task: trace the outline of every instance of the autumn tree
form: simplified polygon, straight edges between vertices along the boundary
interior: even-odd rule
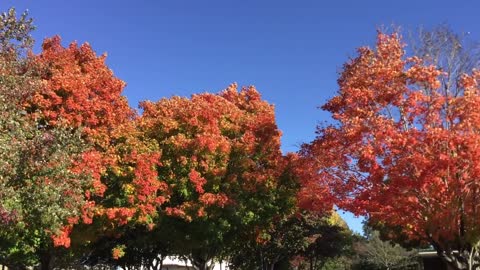
[[[355,237],[349,229],[346,223],[339,215],[335,210],[327,217],[326,222],[314,224],[313,230],[314,234],[309,237],[310,242],[305,249],[299,255],[306,259],[307,269],[313,270],[314,269],[322,269],[328,262],[341,257],[350,255],[350,250]]]
[[[45,40],[42,52],[33,59],[39,66],[39,73],[45,85],[26,101],[25,109],[43,125],[47,128],[55,127],[61,122],[81,132],[81,137],[92,146],[83,154],[84,162],[79,164],[77,173],[91,173],[93,188],[85,191],[85,197],[88,202],[88,207],[84,209],[81,223],[88,224],[93,223],[94,231],[90,228],[86,229],[90,234],[87,242],[94,243],[104,236],[120,235],[133,226],[137,225],[152,229],[154,225],[154,217],[158,216],[157,207],[167,200],[167,194],[163,192],[168,186],[159,178],[157,169],[161,154],[156,141],[145,136],[138,123],[136,114],[129,106],[125,97],[121,95],[125,84],[115,76],[105,63],[105,55],[99,57],[87,43],[80,46],[73,42],[67,47],[63,47],[58,37]],[[121,245],[111,250],[111,256],[118,258],[124,253]],[[77,234],[84,232],[86,226],[77,226],[80,230]]]
[[[121,95],[125,83],[114,75],[105,62],[106,54],[98,56],[89,44],[85,43],[79,46],[76,42],[71,42],[67,48],[62,46],[60,37],[46,38],[42,45],[42,50],[38,55],[34,56],[36,64],[40,66],[39,72],[45,86],[38,91],[26,103],[26,110],[41,113],[39,117],[49,126],[55,126],[60,120],[73,127],[82,127],[89,140],[93,140],[100,146],[107,147],[101,139],[108,140],[106,136],[111,134],[116,127],[122,125],[134,116],[134,112],[129,106],[125,97]]]
[[[25,13],[18,20],[13,8],[6,13],[0,15],[0,112],[2,116],[0,122],[0,152],[1,156],[0,169],[0,211],[3,217],[0,226],[1,243],[0,247],[1,263],[13,267],[22,267],[40,262],[42,266],[48,268],[50,257],[48,252],[53,245],[69,246],[69,240],[63,236],[69,232],[71,223],[82,215],[82,210],[86,205],[83,192],[90,187],[89,174],[78,175],[74,170],[83,160],[83,152],[89,145],[81,139],[80,133],[62,122],[55,127],[47,128],[40,124],[23,109],[24,102],[43,86],[41,79],[37,76],[38,66],[26,54],[32,44],[30,32],[33,28],[32,22]]]
[[[47,269],[52,266],[52,255],[56,247],[69,247],[71,243],[70,233],[80,224],[91,224],[95,219],[99,234],[130,222],[137,222],[146,226],[153,224],[149,215],[156,214],[155,208],[165,200],[160,191],[162,184],[157,178],[156,168],[158,157],[154,143],[142,139],[134,122],[135,114],[121,93],[125,84],[105,65],[105,56],[97,56],[88,43],[78,46],[75,42],[64,48],[59,37],[44,40],[41,52],[37,55],[28,51],[33,42],[29,32],[34,28],[25,14],[17,19],[13,9],[1,16],[0,44],[1,48],[1,67],[2,146],[1,184],[3,188],[1,210],[3,223],[1,233],[5,252],[2,258],[15,258],[19,262],[32,265],[40,259],[42,268]]]
[[[214,257],[219,256],[228,243],[245,236],[242,232],[249,232],[248,237],[261,237],[265,226],[280,212],[294,201],[288,199],[280,203],[279,197],[287,187],[282,185],[282,177],[286,161],[280,151],[280,132],[276,126],[273,106],[262,100],[260,95],[252,86],[238,91],[235,84],[218,94],[202,94],[194,95],[190,98],[174,97],[156,102],[145,102],[141,105],[144,111],[140,119],[140,125],[146,137],[156,139],[161,152],[158,170],[163,179],[168,185],[169,199],[161,208],[162,213],[177,223],[176,228],[183,231],[184,255],[189,256],[198,269],[206,269]]]
[[[160,260],[165,256],[178,256],[191,260],[196,268],[209,269],[213,261],[225,259],[237,267],[257,266],[269,269],[283,263],[289,264],[290,258],[309,247],[314,250],[310,237],[319,229],[310,223],[321,224],[325,232],[336,232],[334,226],[327,225],[327,219],[333,204],[326,201],[321,209],[319,204],[316,213],[301,215],[298,200],[301,183],[300,178],[307,176],[307,170],[296,154],[282,156],[279,150],[279,132],[276,127],[272,106],[262,100],[255,88],[245,88],[238,92],[235,84],[218,94],[204,94],[194,95],[190,98],[173,97],[143,104],[144,114],[137,120],[144,137],[156,139],[160,152],[158,166],[159,175],[167,184],[168,200],[160,206],[154,229],[138,237],[136,229],[128,231],[120,238],[101,239],[100,243],[106,243],[106,248],[96,249],[97,261],[104,260],[106,251],[114,245],[122,246],[123,257],[109,263],[130,267],[139,264],[146,255],[147,261]],[[245,256],[249,258],[250,264],[244,265]],[[147,262],[146,267],[160,267]],[[143,239],[137,242],[128,239]],[[328,241],[313,241],[323,244]]]
[[[315,161],[319,170],[317,181],[329,184],[339,197],[337,204],[359,215],[367,215],[371,221],[393,228],[391,238],[401,236],[409,240],[431,244],[442,258],[456,269],[477,269],[479,258],[478,248],[479,222],[477,217],[479,184],[477,178],[479,173],[478,162],[479,117],[476,112],[480,100],[478,85],[480,74],[476,69],[468,70],[453,82],[455,87],[442,87],[444,78],[449,76],[448,70],[442,70],[418,57],[405,57],[404,46],[399,35],[379,33],[375,50],[364,46],[358,50],[358,56],[345,65],[338,81],[339,87],[338,94],[321,107],[331,113],[337,124],[318,128],[318,136],[311,144],[303,146],[303,154]]]

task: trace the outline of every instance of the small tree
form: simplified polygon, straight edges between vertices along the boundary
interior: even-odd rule
[[[359,241],[355,243],[354,248],[357,254],[360,256],[360,260],[365,262],[379,269],[398,269],[405,265],[415,263],[415,257],[417,254],[417,250],[413,250],[409,251],[397,244],[393,243],[388,240],[385,241],[381,239],[379,232],[368,227],[369,226],[364,226],[365,238],[363,241]]]

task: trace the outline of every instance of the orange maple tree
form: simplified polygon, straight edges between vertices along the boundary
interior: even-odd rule
[[[254,87],[247,87],[238,91],[237,85],[233,84],[218,94],[205,93],[194,95],[190,98],[174,97],[156,102],[142,102],[144,112],[138,121],[144,136],[157,141],[161,154],[159,161],[159,173],[168,186],[169,200],[161,208],[163,213],[178,221],[178,228],[185,228],[186,237],[183,248],[201,270],[209,260],[224,248],[229,238],[243,235],[239,230],[248,226],[250,232],[258,232],[253,238],[261,236],[264,224],[271,223],[273,218],[281,209],[280,203],[272,201],[281,200],[280,195],[282,188],[279,180],[287,163],[280,150],[280,132],[276,125],[273,106],[263,100]]]
[[[143,139],[135,121],[136,117],[134,110],[130,108],[126,99],[122,94],[125,83],[114,75],[105,62],[105,55],[97,56],[88,43],[78,46],[75,42],[66,47],[61,46],[61,39],[57,36],[44,41],[41,52],[37,55],[31,55],[31,68],[35,70],[41,81],[40,87],[25,97],[22,105],[32,118],[39,123],[40,127],[48,130],[60,126],[79,131],[87,146],[79,159],[75,161],[71,171],[79,175],[87,175],[91,178],[89,187],[72,185],[72,188],[84,189],[84,200],[81,211],[82,215],[69,217],[61,231],[52,233],[53,245],[69,247],[70,243],[69,236],[75,224],[81,221],[86,224],[91,224],[95,217],[105,217],[118,225],[124,225],[131,221],[152,226],[153,222],[151,216],[156,214],[156,207],[168,199],[161,193],[165,186],[158,180],[156,168],[160,155],[155,144]]]
[[[375,49],[364,47],[358,49],[358,56],[345,65],[338,81],[339,87],[338,94],[321,107],[332,114],[337,124],[318,128],[318,136],[312,143],[304,146],[302,152],[318,169],[317,181],[328,184],[338,197],[337,205],[360,215],[366,215],[371,222],[391,229],[389,237],[402,238],[431,244],[445,260],[457,269],[465,269],[479,261],[480,228],[479,209],[480,143],[480,115],[477,111],[480,105],[480,71],[474,70],[460,77],[455,87],[446,87],[445,82],[446,73],[417,57],[405,57],[404,47],[400,35],[379,33]]]
[[[209,207],[222,207],[235,202],[235,194],[231,192],[232,187],[254,191],[260,186],[273,185],[281,172],[278,168],[282,162],[282,156],[280,150],[280,131],[276,128],[273,107],[261,99],[259,93],[252,87],[238,92],[235,84],[219,94],[203,94],[193,95],[191,99],[179,97],[174,97],[156,102],[142,102],[143,111],[140,121],[141,129],[146,136],[156,140],[161,150],[160,167],[161,174],[173,189],[173,194],[177,199],[174,205],[165,209],[167,214],[178,216],[189,220],[207,215]]]

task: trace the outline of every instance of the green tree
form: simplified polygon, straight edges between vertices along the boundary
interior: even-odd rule
[[[362,240],[355,243],[354,248],[360,258],[360,265],[369,265],[378,269],[383,269],[387,270],[394,269],[398,269],[404,266],[415,264],[417,262],[416,257],[418,250],[412,249],[408,250],[395,243],[388,240],[382,240],[379,231],[374,230],[368,226],[364,226],[365,238]]]
[[[351,233],[336,212],[333,212],[331,216],[311,212],[301,211],[293,215],[287,215],[277,220],[269,232],[265,240],[261,242],[252,241],[238,243],[239,247],[231,254],[230,261],[232,269],[293,269],[320,269],[333,258],[337,258],[347,253],[352,241]]]
[[[23,105],[42,85],[38,72],[38,67],[26,53],[34,42],[29,33],[34,28],[26,13],[17,19],[14,8],[0,16],[0,169],[0,212],[2,216],[0,223],[0,263],[12,267],[24,267],[40,263],[43,269],[50,269],[53,246],[70,246],[68,235],[72,223],[76,223],[86,204],[85,191],[92,187],[88,173],[79,175],[75,170],[76,166],[82,162],[84,151],[90,147],[81,137],[80,130],[71,128],[60,121],[56,127],[44,125],[23,109]]]

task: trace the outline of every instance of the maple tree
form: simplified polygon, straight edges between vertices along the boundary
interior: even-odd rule
[[[158,207],[159,214],[153,218],[155,225],[152,231],[145,231],[138,237],[138,227],[129,229],[120,238],[110,237],[100,238],[89,261],[95,262],[104,261],[124,267],[132,267],[154,259],[158,260],[170,254],[191,260],[195,266],[201,269],[209,269],[212,261],[244,253],[246,241],[257,251],[263,250],[265,255],[280,250],[284,253],[293,254],[298,251],[287,251],[283,248],[274,249],[278,241],[283,242],[283,234],[292,236],[292,243],[301,237],[290,231],[288,224],[295,223],[300,182],[300,176],[307,176],[308,169],[296,154],[281,155],[278,142],[279,133],[274,121],[273,107],[261,99],[255,88],[244,88],[239,93],[235,84],[218,94],[198,94],[190,98],[174,97],[156,102],[144,102],[144,114],[137,119],[139,129],[145,138],[153,138],[158,143],[159,159],[157,164],[160,178],[169,186],[165,189],[168,199]],[[333,204],[329,201],[316,209],[321,217],[330,213]],[[114,246],[122,257],[110,260],[108,251]],[[158,267],[162,264],[146,263],[152,267]],[[222,197],[222,201],[204,199]],[[264,149],[264,140],[270,147]],[[277,265],[276,261],[268,265]],[[289,256],[279,256],[284,259]]]
[[[0,153],[2,158],[0,162],[0,208],[3,216],[0,226],[0,236],[2,244],[0,245],[1,263],[12,267],[33,264],[42,259],[42,265],[48,265],[48,256],[43,256],[53,244],[69,246],[68,239],[63,237],[70,228],[69,224],[79,216],[85,204],[84,190],[89,188],[89,175],[77,175],[73,170],[82,160],[82,153],[88,146],[80,137],[79,133],[62,124],[48,129],[40,125],[23,110],[23,102],[43,85],[36,72],[36,66],[26,53],[32,44],[30,32],[33,28],[32,23],[25,13],[17,20],[14,8],[0,16],[0,115]]]
[[[158,164],[159,153],[154,142],[142,139],[141,131],[136,126],[135,113],[129,106],[125,97],[121,95],[125,83],[116,77],[105,63],[105,55],[97,56],[88,43],[79,46],[73,42],[67,47],[63,47],[59,36],[44,40],[42,52],[34,57],[35,64],[39,65],[38,71],[44,85],[25,101],[25,109],[42,124],[48,128],[62,124],[79,130],[84,140],[93,146],[82,154],[83,161],[76,166],[75,172],[79,174],[87,173],[91,175],[93,188],[84,192],[90,209],[84,209],[82,218],[84,223],[91,223],[95,216],[106,218],[115,222],[119,225],[125,225],[133,219],[143,224],[153,224],[149,215],[156,213],[155,207],[165,201],[166,197],[156,193],[165,187],[157,177],[156,165]]]
[[[252,87],[244,88],[239,92],[236,85],[232,85],[218,94],[202,94],[194,95],[190,98],[174,97],[156,102],[142,102],[143,113],[139,120],[141,129],[147,137],[155,139],[158,143],[161,153],[158,170],[163,179],[168,185],[169,199],[161,208],[164,214],[177,222],[176,227],[183,232],[184,253],[201,269],[207,269],[209,262],[223,250],[228,239],[239,236],[241,228],[249,227],[251,232],[258,224],[257,233],[261,232],[261,225],[272,219],[281,209],[279,204],[273,203],[282,189],[280,181],[286,161],[280,151],[280,132],[276,126],[273,106],[262,100],[260,94]]]
[[[337,124],[319,128],[317,138],[310,144],[303,146],[302,154],[315,162],[318,170],[317,181],[328,184],[338,197],[337,205],[360,215],[366,215],[371,222],[395,229],[390,231],[390,238],[404,237],[408,240],[432,244],[442,258],[456,269],[476,269],[479,259],[478,251],[480,236],[478,213],[479,175],[479,117],[476,112],[480,102],[479,93],[480,72],[474,69],[462,74],[452,87],[446,87],[448,73],[418,57],[405,57],[404,46],[398,33],[386,34],[379,32],[375,49],[364,47],[358,49],[358,56],[345,65],[338,81],[339,87],[338,94],[321,107],[331,113]]]
[[[161,182],[157,181],[155,167],[159,154],[153,151],[155,145],[141,139],[134,122],[135,114],[121,93],[125,84],[113,75],[112,71],[105,65],[105,56],[97,56],[88,44],[78,46],[75,42],[66,48],[62,46],[59,37],[44,40],[41,54],[36,55],[30,52],[32,23],[25,15],[17,19],[14,10],[2,14],[0,42],[1,46],[0,77],[2,83],[0,91],[2,119],[1,127],[2,131],[1,146],[2,160],[1,169],[2,201],[0,205],[3,226],[0,232],[6,252],[4,258],[17,258],[22,264],[33,264],[40,259],[42,269],[50,268],[54,247],[69,247],[71,243],[70,235],[77,223],[90,224],[97,218],[98,233],[104,233],[104,227],[121,226],[129,222],[137,222],[145,225],[152,224],[149,214],[156,213],[155,207],[166,199],[156,192],[162,188]],[[27,255],[32,256],[32,260],[26,260]]]

